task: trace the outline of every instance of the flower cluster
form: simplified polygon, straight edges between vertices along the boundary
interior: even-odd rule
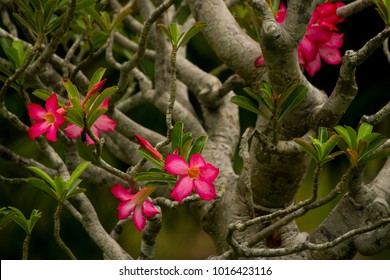
[[[145,139],[138,135],[134,135],[146,153],[159,162],[162,162],[162,172],[174,178],[175,185],[171,193],[171,197],[178,202],[182,203],[184,199],[194,191],[203,200],[213,200],[217,195],[215,190],[214,181],[217,177],[219,173],[219,169],[206,162],[200,154],[192,154],[188,163],[182,156],[177,154],[177,149],[173,154],[169,154],[166,158]],[[149,196],[155,189],[155,187],[145,187],[133,194],[122,186],[117,184],[111,188],[112,194],[121,201],[118,206],[118,219],[124,219],[133,214],[133,220],[136,227],[140,231],[144,228],[146,219],[145,216],[150,218],[159,213],[149,198]],[[150,172],[155,174],[150,176],[156,176],[157,172]]]
[[[343,21],[343,19],[338,17],[336,13],[338,8],[344,5],[342,2],[326,2],[316,7],[311,18],[306,32],[297,49],[299,62],[312,77],[321,67],[321,59],[330,64],[337,64],[341,63],[342,59],[339,48],[342,46],[344,33],[336,33],[340,30],[335,26]],[[276,21],[279,23],[283,23],[285,19],[287,10],[285,4],[281,1],[279,10],[275,17]],[[259,67],[264,66],[264,59],[261,55],[255,62],[255,66]]]
[[[73,108],[72,104],[69,103],[65,106],[60,107],[56,93],[52,93],[50,97],[47,98],[44,109],[41,105],[34,103],[29,103],[27,106],[28,114],[33,121],[36,121],[29,127],[28,134],[32,140],[41,135],[46,134],[46,139],[52,142],[57,142],[57,133],[60,128],[66,121],[66,116],[69,108]],[[108,132],[110,131],[114,131],[116,126],[116,122],[106,115],[102,114],[96,118],[96,119],[91,126],[91,130],[96,137],[100,138],[100,131]],[[82,135],[84,128],[71,122],[70,121],[64,130],[67,136],[71,138],[76,138]],[[106,80],[97,83],[87,94],[84,100],[80,103],[82,110],[85,110],[85,103],[94,95],[98,94],[100,90],[103,86]],[[99,109],[107,109],[109,100],[109,98],[106,98],[99,107]],[[94,141],[86,134],[87,145],[94,144]]]

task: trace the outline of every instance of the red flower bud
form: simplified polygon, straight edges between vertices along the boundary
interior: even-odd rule
[[[154,158],[158,160],[162,160],[163,158],[162,154],[155,149],[147,140],[140,136],[136,134],[135,135],[135,136],[137,139],[142,148],[143,148]]]

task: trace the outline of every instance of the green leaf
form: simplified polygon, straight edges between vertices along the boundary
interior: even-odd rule
[[[262,87],[260,88],[260,92],[261,92],[264,99],[268,105],[267,107],[272,111],[272,108],[274,108],[274,104],[273,91],[271,86],[268,82],[264,81],[262,83]]]
[[[177,177],[170,174],[166,172],[162,171],[150,171],[146,172],[139,172],[134,175],[134,180],[137,181],[144,181],[153,182],[158,181],[156,182],[174,181],[176,182],[177,181]]]
[[[305,140],[306,139],[300,138],[295,138],[294,141],[300,145],[303,149],[305,151],[312,156],[313,160],[314,158],[316,162],[320,162],[320,158],[318,157],[318,153],[314,146],[310,143]]]
[[[86,169],[90,164],[92,162],[86,161],[78,165],[76,169],[73,172],[70,177],[66,182],[65,187],[66,190],[70,191],[74,189],[81,181],[79,181],[79,178],[81,175]]]
[[[172,129],[171,138],[172,143],[171,144],[173,152],[176,148],[179,149],[180,149],[182,145],[183,131],[183,123],[180,121],[175,123]]]
[[[266,115],[261,111],[257,108],[256,104],[255,104],[250,100],[246,97],[237,95],[231,98],[230,101],[235,104],[242,108],[252,112],[265,118],[265,119],[269,119],[267,115]]]
[[[178,27],[176,23],[171,23],[170,26],[169,32],[170,32],[173,44],[177,46],[178,44],[179,31]]]
[[[105,73],[106,69],[106,68],[101,67],[97,69],[90,80],[90,83],[87,92],[88,92],[99,82],[100,82]]]
[[[194,154],[200,154],[202,153],[208,138],[206,137],[208,136],[199,136],[194,142],[194,144],[193,144],[189,154],[188,157],[189,159]]]
[[[92,128],[93,124],[97,121],[97,119],[107,112],[108,109],[106,108],[99,108],[92,114],[88,114],[87,120],[87,124],[88,128]]]
[[[53,93],[47,90],[43,89],[36,89],[32,94],[37,97],[45,101],[50,97],[51,97]],[[60,107],[66,107],[65,103],[58,99],[58,103]]]
[[[285,98],[283,98],[283,93],[282,96],[282,100],[281,98],[280,105],[279,120],[282,120],[285,116],[299,105],[304,99],[308,91],[308,90],[305,86],[301,85],[296,85],[298,86],[294,86],[294,88],[290,94]]]
[[[30,220],[29,225],[30,233],[31,233],[35,225],[39,219],[40,218],[41,218],[42,213],[37,210],[38,209],[33,209],[32,213],[30,215]]]
[[[184,45],[187,44],[190,39],[200,32],[205,28],[207,27],[207,24],[205,23],[198,22],[188,30],[182,38],[182,40],[180,41],[178,46],[179,48]]]
[[[373,160],[384,158],[390,156],[390,148],[386,148],[386,149],[381,150],[377,152],[375,152],[370,155],[363,158],[359,160],[359,165],[361,165]]]
[[[74,113],[75,117],[80,116],[83,118],[83,109],[81,105],[80,100],[79,94],[76,86],[68,79],[66,80],[62,80],[62,82],[68,94],[68,98],[72,105],[75,111],[71,113]]]
[[[67,107],[66,110],[67,113],[66,117],[67,121],[68,121],[76,125],[81,128],[84,128],[84,122],[83,111],[80,111],[80,110],[73,107]]]
[[[56,188],[54,180],[49,176],[46,172],[39,168],[34,166],[28,166],[27,168],[31,171],[38,175],[40,177],[46,182],[54,189]]]
[[[171,34],[166,26],[162,24],[157,24],[157,28],[158,26],[165,34],[173,46],[174,43],[172,39],[172,38]]]
[[[327,128],[323,127],[320,127],[319,130],[318,138],[321,144],[327,143],[326,142],[328,139],[328,133]]]
[[[381,146],[386,139],[382,136],[380,134],[380,136],[374,139],[369,143],[368,144],[363,151],[362,150],[359,156],[361,157],[359,158],[363,158],[368,155],[375,150]]]
[[[333,150],[340,140],[341,139],[339,135],[332,135],[327,141],[324,146],[323,154],[326,156],[328,156],[332,150]]]
[[[6,211],[6,207],[2,207],[0,210],[0,230],[2,229],[12,221],[11,218],[13,216],[17,214],[11,211],[7,210]]]
[[[101,108],[101,106],[105,100],[111,96],[112,94],[116,92],[118,88],[117,86],[113,86],[113,87],[106,88],[105,90],[95,97],[92,107],[87,110],[87,122],[90,126],[91,125],[95,122],[91,119],[97,120],[96,116],[94,116],[95,113],[100,110],[103,109],[108,110],[105,108]]]
[[[114,19],[110,29],[111,31],[115,29],[132,11],[132,9],[130,5],[126,5],[121,9]]]
[[[272,102],[270,105],[269,101],[266,101],[260,93],[252,89],[252,88],[247,87],[243,89],[246,93],[259,102],[260,106],[262,105],[266,107],[271,113],[273,110],[271,106],[273,106]]]
[[[140,147],[139,147],[137,151],[140,155],[150,162],[159,167],[162,168],[164,167],[164,162],[156,159],[147,152],[144,148]]]
[[[13,215],[11,218],[14,222],[18,224],[26,233],[31,233],[29,227],[28,222],[26,218],[22,212],[18,209],[14,207],[9,206],[8,208],[12,210],[16,215]]]
[[[362,140],[372,132],[373,126],[369,124],[366,123],[362,123],[359,127],[358,131],[357,140],[358,142]]]
[[[352,144],[351,146],[351,139],[349,134],[346,128],[341,126],[338,126],[334,127],[334,129],[341,137],[347,145],[351,148]]]
[[[65,186],[65,181],[63,177],[59,176],[55,176],[54,179],[55,185],[55,189],[60,198],[61,201],[65,200],[66,191]]]
[[[54,188],[49,187],[45,182],[39,179],[35,178],[29,178],[27,179],[30,184],[38,188],[50,196],[57,200],[58,198],[58,197],[55,191],[54,192]]]
[[[358,144],[356,131],[351,127],[350,126],[346,126],[346,129],[349,135],[350,141],[350,148],[353,150],[357,151],[358,149]]]

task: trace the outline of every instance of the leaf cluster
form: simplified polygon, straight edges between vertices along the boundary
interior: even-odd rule
[[[377,6],[377,10],[382,18],[384,22],[386,25],[390,25],[390,0],[373,0],[374,4]]]
[[[31,166],[27,168],[38,176],[42,179],[40,179],[33,177],[28,178],[28,182],[34,186],[40,189],[50,196],[56,199],[60,203],[61,203],[75,195],[85,191],[86,190],[78,187],[83,180],[79,178],[88,166],[91,163],[86,161],[80,164],[73,172],[68,180],[64,180],[64,178],[59,176],[55,176],[53,180],[46,172],[41,169],[37,167]]]
[[[8,208],[4,207],[0,209],[0,230],[6,226],[10,221],[12,221],[19,225],[27,234],[31,234],[33,229],[39,218],[41,218],[42,213],[38,211],[40,210],[35,209],[31,212],[30,217],[28,220],[23,213],[18,209],[14,207],[9,206]]]
[[[337,156],[343,153],[342,151],[339,151],[331,153],[333,149],[334,149],[341,139],[340,135],[334,134],[329,137],[328,130],[324,127],[319,127],[318,138],[315,138],[311,136],[308,137],[310,142],[302,138],[297,138],[293,140],[300,145],[304,150],[311,155],[313,159],[318,163],[316,164],[322,165],[332,160]]]
[[[386,141],[385,137],[378,133],[372,132],[373,126],[363,122],[359,127],[357,131],[349,126],[337,126],[334,128],[335,134],[333,133],[330,137],[327,129],[323,127],[319,127],[318,138],[316,138],[309,136],[309,142],[303,138],[298,138],[293,140],[303,148],[305,152],[309,153],[318,164],[322,165],[332,160],[337,156],[344,153],[353,167],[365,164],[370,161],[386,157],[390,155],[390,148],[381,149],[380,146]],[[341,150],[341,151],[332,152],[337,145]]]
[[[344,152],[347,156],[352,166],[356,166],[364,164],[372,160],[379,159],[390,155],[390,148],[380,149],[379,148],[386,140],[386,138],[380,134],[372,132],[373,126],[366,123],[362,123],[359,127],[357,132],[352,128],[348,126],[343,127],[341,126],[337,126],[333,129],[340,135],[343,140],[339,144],[339,146]]]
[[[61,24],[64,19],[65,13],[59,11],[65,8],[68,3],[68,0],[15,0],[15,5],[18,7],[16,12],[13,14],[17,21],[26,28],[31,31],[37,35],[41,34],[45,35],[51,32],[55,29]]]
[[[168,29],[165,25],[161,24],[156,25],[165,33],[165,34],[169,40],[173,48],[177,50],[182,46],[188,43],[189,40],[205,28],[208,27],[206,23],[197,22],[186,32],[180,32],[178,27],[176,23],[171,23]]]
[[[22,67],[28,56],[30,49],[26,47],[23,41],[19,40],[12,40],[8,38],[0,38],[0,44],[9,62],[8,66],[6,67],[0,64],[0,77],[0,81],[5,82],[7,78],[12,76],[16,69]],[[25,85],[25,81],[24,74],[22,74],[15,83],[12,83],[12,87],[17,90],[21,89]]]
[[[231,98],[231,102],[266,119],[271,122],[273,120],[280,121],[284,119],[286,115],[299,105],[305,97],[308,91],[306,87],[294,81],[289,84],[283,93],[279,94],[275,93],[269,83],[264,80],[260,89],[255,89],[248,87],[244,88],[245,92],[257,102],[254,102],[249,98],[245,96],[237,95]]]

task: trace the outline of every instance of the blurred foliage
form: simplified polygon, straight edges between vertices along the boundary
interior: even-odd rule
[[[215,253],[211,240],[202,230],[188,208],[180,207],[174,210],[163,208],[163,228],[157,240],[156,259],[203,259]],[[55,201],[31,185],[20,185],[2,184],[0,194],[0,207],[11,206],[17,207],[24,213],[30,213],[32,209],[37,208],[42,212],[42,217],[36,225],[32,234],[29,259],[66,259],[65,255],[56,244],[53,235],[53,216],[56,205]],[[377,50],[370,59],[357,69],[357,81],[359,88],[359,94],[345,115],[340,124],[356,127],[362,115],[374,113],[390,100],[390,82],[389,78],[390,67],[385,60],[381,50]],[[346,19],[340,26],[341,31],[345,33],[345,42],[342,52],[348,49],[356,50],[383,28],[383,21],[373,7]],[[101,250],[90,239],[80,223],[75,220],[68,211],[63,210],[61,236],[79,259],[102,259]],[[107,231],[111,230],[117,221],[116,213],[117,202],[108,189],[83,183],[80,186],[86,189],[86,193],[95,207],[101,222]],[[0,117],[0,143],[26,157],[31,158],[47,163],[37,150],[35,142],[19,132]],[[22,255],[22,247],[24,232],[15,224],[10,224],[0,231],[0,259],[20,259]],[[201,36],[197,36],[187,47],[189,58],[207,72],[220,66],[220,62]],[[163,115],[151,105],[143,104],[128,114],[133,119],[149,128],[162,133],[165,131],[165,121]],[[347,160],[343,157],[338,157],[335,161],[325,167],[321,177],[319,196],[324,195],[335,185],[347,167]],[[332,91],[334,85],[337,80],[339,65],[323,65],[320,71],[309,80],[328,94]],[[312,211],[297,221],[302,230],[310,232],[323,220],[337,203],[336,201]],[[140,235],[130,222],[119,239],[125,249],[136,256],[139,252]],[[28,123],[27,113],[22,101],[16,94],[7,94],[6,103],[9,109],[20,117],[24,122]],[[0,158],[0,175],[8,177],[27,177],[27,173],[14,164]],[[312,175],[314,168],[313,164],[297,196],[297,201],[306,198],[311,194]],[[240,109],[241,130],[254,125],[255,115]],[[383,159],[369,164],[365,174],[365,179],[368,183],[376,174],[383,164]],[[89,77],[98,67],[105,66],[101,59],[97,59],[84,66],[83,70]],[[374,129],[390,138],[390,120],[387,119]],[[107,161],[124,170],[128,167],[109,153],[105,152],[104,157]],[[153,64],[142,59],[141,66],[148,74],[153,75]],[[369,258],[380,259],[390,259],[390,251],[388,250],[382,254]],[[237,156],[234,165],[237,172],[241,170],[241,159]],[[226,79],[230,73],[228,69],[218,74],[221,80]],[[108,69],[108,81],[114,85],[117,80],[116,76],[110,74]],[[87,160],[91,150],[80,143]],[[55,149],[62,150],[62,143],[53,143]],[[0,49],[0,57],[5,57],[4,52]],[[77,29],[83,27],[81,23],[73,28]],[[366,258],[361,255],[356,258]],[[183,14],[188,13],[185,9]]]

